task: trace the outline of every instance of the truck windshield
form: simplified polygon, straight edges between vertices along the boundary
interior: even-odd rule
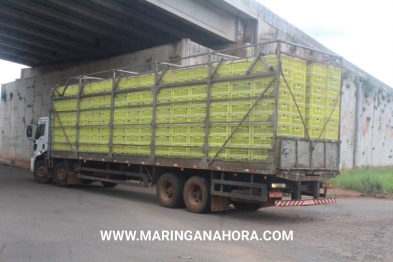
[[[41,124],[39,124],[36,131],[35,135],[35,139],[37,139],[44,135],[45,133],[45,123]]]

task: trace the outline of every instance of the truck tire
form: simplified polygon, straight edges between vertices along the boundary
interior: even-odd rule
[[[263,204],[261,203],[248,203],[232,201],[233,206],[238,210],[245,211],[255,211],[261,208],[262,208]]]
[[[62,187],[68,187],[68,173],[64,162],[61,162],[57,164],[54,171],[54,179],[57,186]]]
[[[198,176],[193,176],[186,181],[183,192],[184,203],[189,211],[195,213],[206,213],[211,211],[211,202],[210,185],[210,181],[202,177]]]
[[[101,181],[102,185],[106,188],[113,188],[117,186],[119,184],[117,183],[102,181]]]
[[[50,183],[53,179],[54,178],[48,178],[47,175],[47,169],[45,165],[45,160],[41,160],[37,162],[34,167],[34,173],[33,173],[35,181],[40,184],[46,184]]]
[[[183,197],[184,182],[182,178],[177,175],[170,173],[163,173],[158,180],[156,188],[156,194],[159,202],[161,206],[169,208],[175,208],[180,207],[184,204]]]

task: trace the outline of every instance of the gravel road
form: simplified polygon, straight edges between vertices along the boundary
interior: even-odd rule
[[[233,208],[228,212],[203,215],[192,214],[183,209],[166,209],[159,206],[156,200],[154,187],[147,189],[119,186],[113,189],[104,189],[98,182],[88,186],[68,188],[58,188],[54,184],[46,185],[35,184],[29,171],[7,166],[0,166],[0,261],[169,261],[367,261],[393,261],[393,200],[365,198],[340,198],[336,204],[305,207],[267,208],[251,213],[239,212]],[[265,230],[293,232],[293,241],[175,241],[102,241],[100,230],[133,230],[154,231],[189,230],[193,232],[205,230],[240,230],[255,231],[261,236]]]

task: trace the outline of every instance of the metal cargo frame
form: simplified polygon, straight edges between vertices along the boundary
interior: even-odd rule
[[[134,72],[130,67],[99,72],[88,75],[73,77],[67,80],[63,90],[59,92],[58,88],[53,89],[50,111],[50,126],[53,131],[53,123],[52,118],[59,118],[54,106],[53,102],[58,100],[76,98],[77,100],[76,140],[75,144],[70,142],[60,121],[60,125],[70,147],[70,151],[52,151],[52,131],[49,135],[49,159],[58,158],[86,161],[114,162],[118,163],[198,169],[234,172],[244,172],[267,175],[280,175],[287,178],[291,177],[292,171],[296,172],[303,171],[307,172],[322,171],[338,173],[338,164],[340,151],[337,145],[337,154],[338,158],[336,167],[320,167],[312,167],[312,153],[310,167],[297,167],[298,162],[296,159],[296,165],[292,167],[281,168],[281,164],[277,162],[277,128],[278,96],[280,85],[280,77],[283,77],[287,87],[290,92],[294,102],[298,108],[292,92],[289,87],[281,68],[281,53],[313,62],[324,63],[337,60],[341,67],[342,61],[341,57],[290,42],[278,40],[257,44],[222,50],[160,62],[136,66],[137,67],[145,66],[154,67],[153,71],[141,73]],[[206,117],[204,122],[205,134],[203,149],[204,155],[202,159],[186,158],[160,157],[155,155],[155,136],[157,101],[157,94],[161,89],[186,85],[207,84],[207,99],[199,101],[207,103]],[[153,113],[151,125],[152,130],[149,156],[121,155],[113,154],[114,102],[116,94],[129,92],[129,90],[118,90],[118,84],[124,74],[133,75],[138,74],[142,75],[147,73],[154,73],[155,78],[154,85],[145,87],[133,88],[134,91],[143,90],[150,90],[153,94]],[[213,83],[226,81],[252,79],[253,78],[271,76],[272,80],[259,96],[249,97],[256,99],[254,103],[239,122],[226,122],[237,126],[228,137],[213,158],[208,158],[209,142],[209,112],[212,101],[211,96],[211,87]],[[266,161],[260,162],[234,161],[225,161],[216,159],[217,156],[244,121],[259,101],[264,97],[266,92],[274,83],[275,109],[267,123],[272,123],[274,127],[272,148]],[[84,153],[79,151],[79,123],[81,98],[98,96],[99,95],[111,95],[109,131],[109,153]],[[164,84],[160,82],[168,67],[180,67],[175,61],[193,58],[206,55],[208,59],[208,74],[205,79],[178,83]],[[253,49],[254,54],[253,61],[243,75],[217,77],[216,73],[224,59],[236,59],[238,58],[224,53],[243,48]],[[84,83],[88,80],[100,80],[99,74],[112,74],[112,91],[88,94],[83,94]],[[282,44],[294,46],[318,53],[323,57],[330,57],[325,60],[310,59],[282,52]],[[270,65],[261,59],[265,55],[257,50],[260,46],[270,45],[276,48],[277,65]],[[78,95],[64,97],[67,87],[76,79],[78,83]],[[250,73],[253,68],[259,60],[268,68],[270,72],[260,73]],[[298,140],[305,140],[310,141],[310,150],[313,151],[315,144],[320,142],[310,139],[306,131],[307,138],[295,139],[296,146]],[[216,66],[213,66],[213,58],[220,57]],[[299,111],[305,129],[307,130],[304,119]],[[290,138],[280,137],[281,141],[294,139]],[[54,162],[50,160],[48,164],[51,168]],[[193,123],[182,123],[188,125]],[[334,142],[338,145],[338,141]]]

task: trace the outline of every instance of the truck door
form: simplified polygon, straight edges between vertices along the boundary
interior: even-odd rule
[[[47,125],[46,121],[40,121],[37,127],[36,132],[34,138],[34,154],[37,155],[37,154],[41,154],[47,150],[48,141],[47,140]]]

